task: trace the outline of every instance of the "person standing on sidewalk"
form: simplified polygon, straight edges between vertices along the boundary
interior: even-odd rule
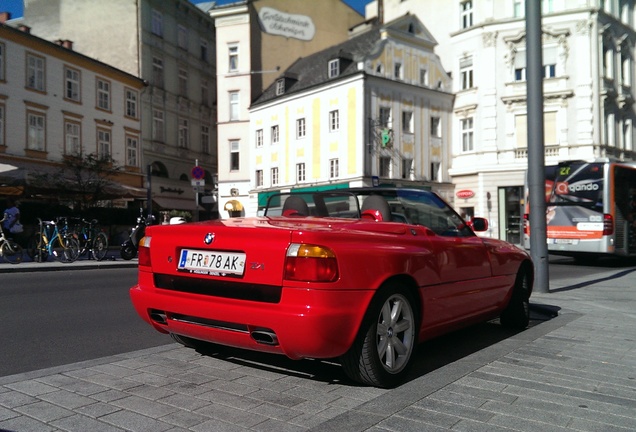
[[[4,211],[2,220],[0,220],[2,223],[2,228],[6,237],[15,237],[20,232],[14,232],[16,225],[21,226],[20,221],[20,211],[15,200],[12,198],[7,198],[7,207]]]

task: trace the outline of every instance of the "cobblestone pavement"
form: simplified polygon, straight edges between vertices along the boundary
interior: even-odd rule
[[[636,268],[610,268],[589,281],[575,276],[560,285],[551,284],[550,292],[532,295],[532,327],[514,334],[488,322],[421,345],[411,377],[403,386],[389,390],[358,386],[347,380],[338,364],[322,361],[292,361],[281,357],[221,348],[203,354],[174,344],[110,357],[0,378],[0,430],[17,432],[38,431],[277,431],[474,431],[636,431]],[[72,265],[123,265],[116,261]]]

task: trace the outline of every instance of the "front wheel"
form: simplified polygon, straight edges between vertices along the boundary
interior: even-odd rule
[[[98,232],[96,236],[93,240],[91,251],[92,257],[96,260],[100,261],[104,259],[108,251],[108,238],[104,232]]]
[[[11,240],[6,240],[1,247],[1,252],[3,259],[9,263],[13,264],[17,264],[22,262],[23,258],[23,249],[20,245],[15,242]]]
[[[379,291],[372,301],[366,314],[356,340],[348,352],[341,357],[341,363],[347,375],[352,379],[364,384],[385,388],[394,387],[403,381],[410,365],[416,345],[418,323],[414,306],[415,302],[412,295],[397,284],[389,284]]]
[[[77,260],[79,256],[80,247],[79,242],[75,237],[67,236],[62,237],[58,236],[53,239],[51,248],[54,259],[64,263],[71,263]]]
[[[500,323],[505,327],[523,330],[529,325],[530,314],[529,309],[529,299],[531,292],[531,276],[529,271],[522,268],[517,275],[510,300],[507,306],[502,312],[500,316]]]

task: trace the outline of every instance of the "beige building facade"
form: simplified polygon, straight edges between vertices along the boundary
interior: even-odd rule
[[[214,176],[217,172],[215,54],[214,26],[211,17],[186,0],[84,0],[80,2],[72,0],[25,0],[23,23],[32,27],[33,33],[47,40],[71,40],[75,50],[121,69],[146,81],[147,86],[140,96],[141,140],[140,169],[146,176],[149,168],[152,174],[151,183],[154,210],[187,210],[195,216],[207,209],[207,216],[214,216],[216,209],[214,202]],[[204,169],[205,175],[200,195],[208,195],[207,204],[197,207],[191,173],[196,163]]]

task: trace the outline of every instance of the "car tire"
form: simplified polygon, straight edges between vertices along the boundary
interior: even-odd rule
[[[391,388],[401,383],[407,374],[416,347],[418,328],[417,313],[413,296],[399,284],[391,283],[379,290],[372,301],[366,313],[357,337],[353,345],[340,359],[345,372],[352,380],[368,385],[384,388]]]
[[[170,333],[171,338],[180,344],[188,348],[199,350],[209,344],[203,341],[180,335],[172,333]]]
[[[516,329],[525,329],[529,324],[530,313],[529,308],[529,299],[531,291],[531,279],[530,272],[526,269],[522,268],[517,275],[510,300],[507,306],[502,312],[500,316],[500,323],[505,327]]]

